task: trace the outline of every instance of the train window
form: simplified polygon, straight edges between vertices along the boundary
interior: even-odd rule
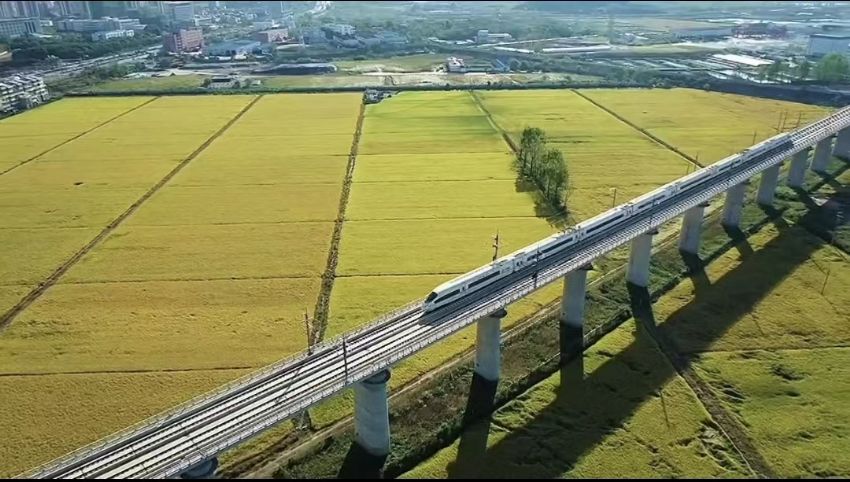
[[[460,293],[460,289],[459,289],[452,292],[445,296],[445,298],[451,298],[455,296]]]
[[[475,281],[469,284],[470,289],[471,288],[478,285],[483,283],[491,279],[500,275],[501,273],[497,271]]]
[[[564,243],[574,240],[572,236],[570,237],[559,241],[553,245],[548,247],[541,251],[544,255],[545,254],[554,250],[557,249],[561,248]]]
[[[428,303],[432,301],[437,297],[437,293],[435,292],[431,292],[426,299],[425,302]]]
[[[624,215],[620,215],[616,217],[616,218],[608,220],[603,223],[593,227],[593,228],[588,229],[587,233],[589,234],[598,230],[602,228],[620,220],[623,216]]]

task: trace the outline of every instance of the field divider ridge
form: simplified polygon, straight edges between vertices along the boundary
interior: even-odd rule
[[[656,136],[645,129],[640,127],[614,111],[606,107],[600,103],[581,93],[575,89],[569,89],[574,93],[592,104],[598,108],[606,112],[656,143],[675,153],[687,161],[701,168],[707,167],[696,159],[690,156],[671,144]]]
[[[12,171],[53,151],[77,139],[102,127],[153,102],[161,97],[157,96],[153,98],[114,116],[101,123],[78,134],[68,139],[21,162],[2,171],[0,171],[0,176]]]
[[[330,298],[336,276],[336,272],[339,256],[339,246],[352,184],[358,149],[365,113],[365,95],[361,99],[359,110],[351,145],[340,197],[337,215],[331,239],[325,271],[322,275],[322,282],[314,310],[314,324],[309,335],[308,345],[312,345],[323,340],[328,320]]]
[[[63,263],[46,278],[42,281],[14,306],[3,314],[0,318],[0,331],[4,330],[18,314],[30,305],[37,299],[74,265],[109,235],[126,219],[210,145],[237,121],[264,96],[260,94],[239,111],[237,115],[232,118],[182,161],[102,230],[90,241],[79,250],[69,259]]]
[[[488,121],[495,130],[500,133],[504,141],[515,155],[519,153],[519,148],[510,137],[506,131],[493,119],[492,115],[480,99],[477,92],[470,89],[469,93],[473,101],[486,117]]]

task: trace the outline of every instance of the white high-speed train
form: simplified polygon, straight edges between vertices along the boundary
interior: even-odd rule
[[[745,165],[752,166],[794,146],[789,134],[780,134],[710,166],[696,171],[672,183],[663,186],[579,224],[572,230],[555,234],[436,287],[426,298],[423,307],[424,312],[428,313],[449,305],[472,293],[483,289],[528,266],[533,265],[559,254],[583,240],[594,236],[621,223],[633,215],[649,210],[682,193],[710,182],[723,182],[724,176]]]

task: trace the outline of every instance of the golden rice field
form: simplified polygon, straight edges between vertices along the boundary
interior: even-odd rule
[[[585,90],[585,95],[692,157],[697,158],[705,165],[718,161],[756,142],[773,136],[780,132],[803,126],[828,114],[831,109],[815,106],[783,101],[753,98],[737,95],[676,88],[667,90],[635,89],[626,92],[613,89]]]
[[[164,408],[236,376],[304,348],[303,310],[314,308],[324,268],[360,102],[359,93],[321,96],[265,96],[251,106],[254,96],[162,97],[0,177],[0,182],[19,180],[0,192],[4,208],[0,236],[14,251],[13,263],[3,264],[3,311],[90,240],[113,219],[247,107],[243,116],[204,148],[194,159],[13,321],[0,337],[0,366],[5,380],[27,378],[28,393],[81,382],[92,386],[79,394],[90,411],[54,411],[51,399],[42,397],[15,422],[34,431],[18,431],[5,437],[1,450],[16,457],[3,456],[0,473],[11,475]],[[116,374],[114,403],[137,400],[138,407],[123,411],[108,407],[91,394],[111,390],[109,373],[135,372],[183,387],[165,397],[139,397],[136,390],[121,389]],[[51,442],[26,442],[51,427],[66,426],[87,425],[73,437],[54,437]],[[20,183],[35,178],[41,196],[29,195]],[[102,420],[90,414],[99,405],[115,414]],[[8,389],[0,397],[4,404],[16,404]],[[247,155],[242,146],[252,146],[259,155]],[[80,373],[98,377],[97,387]],[[182,381],[180,373],[197,374]],[[215,375],[216,383],[204,381]]]
[[[7,253],[0,267],[0,314],[12,307],[184,161],[192,159],[0,332],[0,403],[8,407],[26,405],[26,410],[8,411],[0,426],[12,428],[0,442],[0,475],[12,475],[253,369],[305,348],[303,314],[314,310],[326,264],[361,97],[353,94],[67,99],[0,122],[0,240]],[[493,234],[500,233],[503,254],[550,234],[553,228],[537,215],[529,194],[517,191],[510,165],[511,153],[498,128],[516,136],[525,125],[544,127],[569,160],[573,186],[571,205],[578,220],[609,208],[614,187],[619,202],[684,174],[690,164],[570,91],[480,92],[479,96],[496,126],[468,92],[407,92],[367,107],[341,239],[326,338],[354,329],[383,312],[425,295],[432,287],[491,259]],[[395,367],[391,383],[394,390],[471,348],[475,332],[468,329]],[[506,328],[558,296],[562,287],[553,285],[510,308]],[[314,426],[322,427],[350,413],[350,393],[311,410]],[[748,100],[770,116],[771,101]],[[709,108],[714,98],[692,97]],[[684,120],[693,107],[683,106],[679,113]],[[108,417],[92,417],[98,411],[108,412]]]
[[[850,473],[846,454],[849,448],[847,418],[850,395],[847,374],[850,308],[850,257],[800,228],[779,223],[765,229],[709,266],[704,275],[682,283],[655,305],[655,315],[661,327],[672,336],[679,350],[694,357],[698,374],[707,380],[727,409],[736,416],[749,433],[757,449],[780,477],[847,477]]]
[[[585,352],[582,366],[575,361],[502,407],[488,420],[477,422],[462,433],[459,439],[407,473],[401,478],[477,478],[482,477],[523,479],[582,478],[608,479],[629,476],[645,478],[747,477],[749,473],[685,382],[679,377],[649,337],[629,321]]]

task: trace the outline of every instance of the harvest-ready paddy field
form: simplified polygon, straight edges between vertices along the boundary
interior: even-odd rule
[[[499,232],[502,255],[554,231],[527,192],[518,192],[510,166],[512,152],[502,133],[516,138],[525,125],[541,126],[567,157],[573,187],[569,205],[576,221],[610,208],[615,187],[619,203],[684,174],[693,164],[645,135],[634,124],[686,152],[709,152],[727,132],[766,125],[782,112],[802,112],[803,121],[825,114],[824,108],[673,89],[662,91],[555,91],[403,93],[362,110],[359,93],[67,99],[0,121],[0,240],[6,253],[0,272],[0,402],[9,409],[0,418],[0,475],[13,475],[305,347],[304,312],[314,315],[324,274],[334,277],[324,335],[327,339],[359,326],[386,310],[424,296],[433,286],[492,259],[492,236]],[[394,390],[471,348],[474,336],[468,329],[397,367],[391,382]],[[311,410],[313,428],[325,426],[350,413],[347,394]],[[505,328],[559,296],[560,286],[552,286],[512,308]],[[362,125],[343,223],[338,210],[360,115]],[[652,109],[658,116],[634,113],[644,96]],[[673,127],[703,125],[699,135],[682,134]],[[697,428],[703,416],[696,407],[686,415]],[[339,258],[334,272],[327,272],[331,252]],[[625,123],[582,95],[627,119]],[[654,133],[655,124],[672,126]]]

